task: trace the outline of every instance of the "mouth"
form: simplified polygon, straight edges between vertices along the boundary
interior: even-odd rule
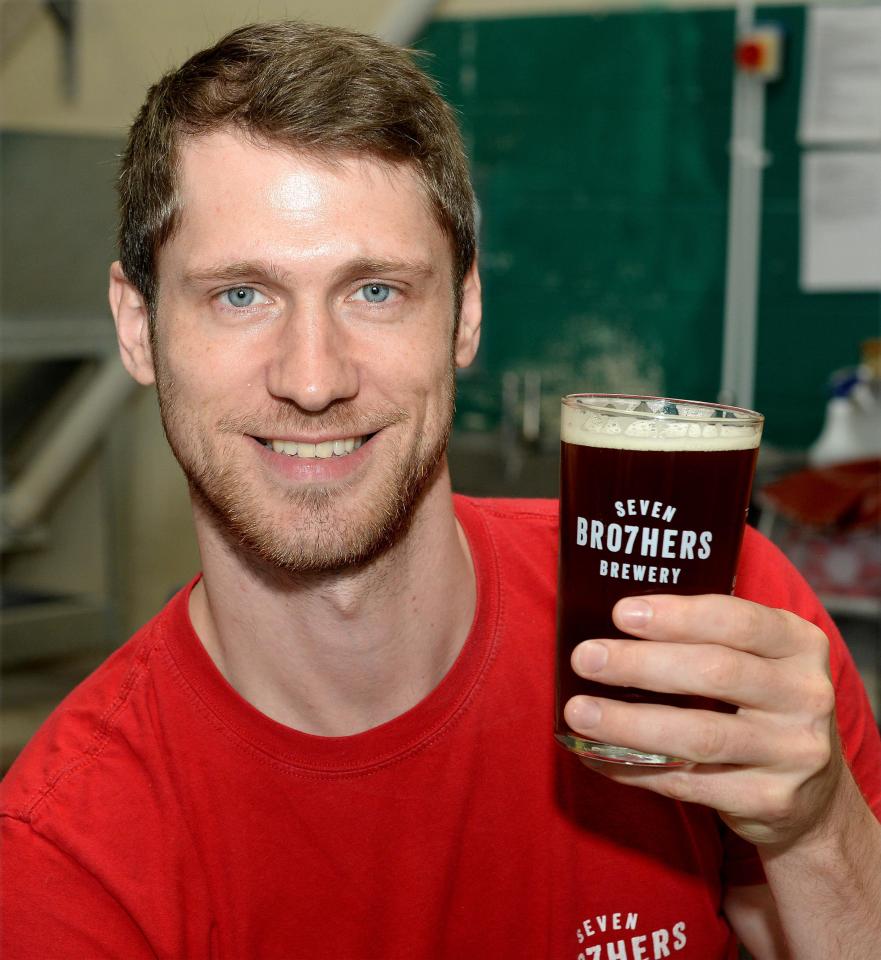
[[[257,442],[276,453],[291,457],[303,459],[329,459],[333,457],[345,457],[357,450],[374,437],[377,433],[372,433],[361,436],[340,438],[318,442],[304,442],[269,438],[253,437]]]

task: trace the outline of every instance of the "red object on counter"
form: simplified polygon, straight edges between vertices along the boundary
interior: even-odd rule
[[[841,531],[860,529],[881,524],[881,458],[870,458],[822,468],[807,469],[786,476],[764,487],[759,497],[784,517],[804,525],[817,528],[834,527]]]

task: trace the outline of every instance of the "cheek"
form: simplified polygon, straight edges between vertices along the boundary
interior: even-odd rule
[[[165,358],[164,372],[173,384],[176,393],[188,396],[206,405],[230,399],[258,381],[257,373],[249,362],[249,352],[245,350],[232,350],[220,349],[217,344],[203,341],[197,345],[180,343],[169,355],[172,359]]]
[[[430,351],[418,350],[407,353],[402,353],[394,358],[394,364],[388,366],[385,379],[391,393],[397,395],[402,402],[406,397],[411,397],[429,406],[448,392],[452,367],[451,358],[438,347]],[[432,411],[428,409],[427,415],[431,415]]]
[[[158,346],[165,358],[168,369],[175,376],[194,381],[202,377],[235,375],[236,370],[256,351],[240,336],[232,336],[229,330],[222,330],[202,316],[204,308],[194,308],[186,304],[172,300],[164,305],[163,313],[159,320],[159,337]]]
[[[410,339],[394,345],[387,345],[386,351],[398,369],[402,382],[420,383],[424,392],[429,393],[445,382],[454,363],[452,333],[447,331],[443,318],[435,317],[431,323],[431,333]]]

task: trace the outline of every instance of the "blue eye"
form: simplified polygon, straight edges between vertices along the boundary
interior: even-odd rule
[[[253,305],[259,293],[253,288],[242,286],[225,291],[221,296],[227,304],[236,307],[247,307]]]
[[[376,283],[371,283],[360,288],[359,292],[363,293],[364,298],[367,302],[376,303],[381,303],[387,300],[391,293],[391,288],[387,285]]]

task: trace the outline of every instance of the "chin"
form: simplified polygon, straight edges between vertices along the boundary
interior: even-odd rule
[[[245,554],[254,568],[296,575],[335,573],[369,566],[404,539],[424,497],[441,473],[446,443],[437,442],[427,456],[414,454],[381,484],[370,484],[371,489],[359,490],[361,483],[343,484],[341,488],[308,488],[286,492],[284,505],[270,516],[265,509],[268,494],[216,476],[198,477],[187,471],[195,507],[235,555]]]

